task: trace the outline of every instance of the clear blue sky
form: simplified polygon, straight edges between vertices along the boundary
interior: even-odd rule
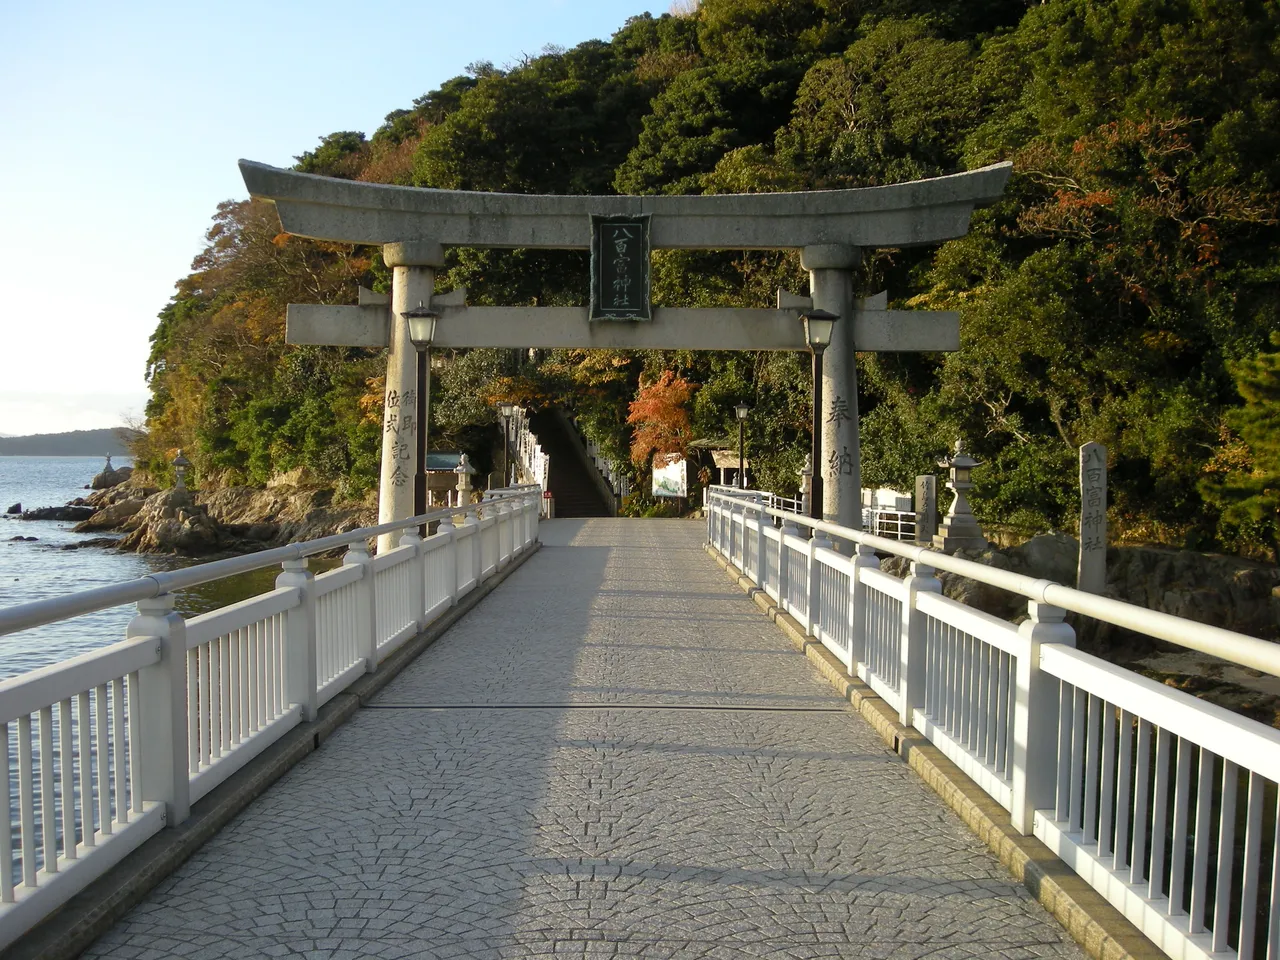
[[[120,3],[0,0],[0,132],[0,434],[20,435],[118,425],[127,416],[139,416],[147,395],[143,376],[149,336],[176,280],[187,273],[218,201],[246,195],[235,164],[241,157],[284,166],[330,131],[374,131],[387,114],[482,59],[501,66],[553,43],[567,47],[591,38],[608,38],[630,15],[666,12],[668,1],[647,5],[644,0],[478,0],[472,3],[308,0]]]

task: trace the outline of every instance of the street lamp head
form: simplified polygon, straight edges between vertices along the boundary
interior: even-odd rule
[[[516,404],[509,402],[501,402],[497,405],[502,418],[510,419],[514,414]]]
[[[401,317],[405,319],[409,326],[410,338],[416,347],[422,348],[430,346],[433,340],[437,322],[441,315],[425,306],[422,300],[416,308],[401,312]]]
[[[810,349],[819,353],[831,344],[834,325],[840,316],[818,308],[801,315],[801,319],[804,324],[805,330],[806,343]]]
[[[737,403],[734,408],[736,419],[740,421],[744,421],[746,420],[751,409],[747,403],[745,401]]]

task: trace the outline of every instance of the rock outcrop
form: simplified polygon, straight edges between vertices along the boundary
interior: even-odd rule
[[[225,538],[206,510],[195,503],[190,491],[182,489],[170,489],[149,496],[129,519],[130,533],[120,541],[119,548],[145,552],[181,553],[191,555],[202,555],[217,552],[225,547]]]
[[[133,468],[129,467],[114,468],[108,467],[93,478],[89,487],[95,491],[112,488],[128,481],[132,476]]]
[[[121,531],[128,533],[118,544],[123,549],[150,552],[173,552],[202,556],[214,553],[247,552],[296,541],[311,539],[374,524],[377,510],[370,504],[334,504],[332,490],[288,482],[304,480],[301,475],[291,475],[264,488],[232,487],[209,491],[171,490],[157,491],[133,480],[94,492],[84,501],[93,514],[75,527],[78,532]]]
[[[96,509],[91,506],[65,505],[67,506],[38,508],[21,513],[20,518],[25,521],[42,520],[69,521],[81,521],[86,520],[94,514]]]

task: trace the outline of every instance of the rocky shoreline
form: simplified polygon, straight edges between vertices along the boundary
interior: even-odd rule
[[[111,482],[102,483],[103,473],[94,479],[94,493],[61,506],[24,510],[16,503],[6,512],[23,520],[55,520],[75,522],[76,533],[123,533],[122,537],[101,537],[78,541],[73,547],[106,546],[128,551],[179,554],[195,557],[241,554],[353,530],[376,523],[376,508],[368,503],[335,503],[332,489],[306,484],[300,472],[273,480],[266,488],[232,487],[195,491],[180,487],[161,490],[149,484],[144,476],[131,476],[124,467]]]

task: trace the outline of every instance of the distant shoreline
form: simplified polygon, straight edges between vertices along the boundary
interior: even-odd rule
[[[142,433],[129,427],[111,428],[0,438],[0,456],[40,456],[83,457],[130,456],[129,444]]]

